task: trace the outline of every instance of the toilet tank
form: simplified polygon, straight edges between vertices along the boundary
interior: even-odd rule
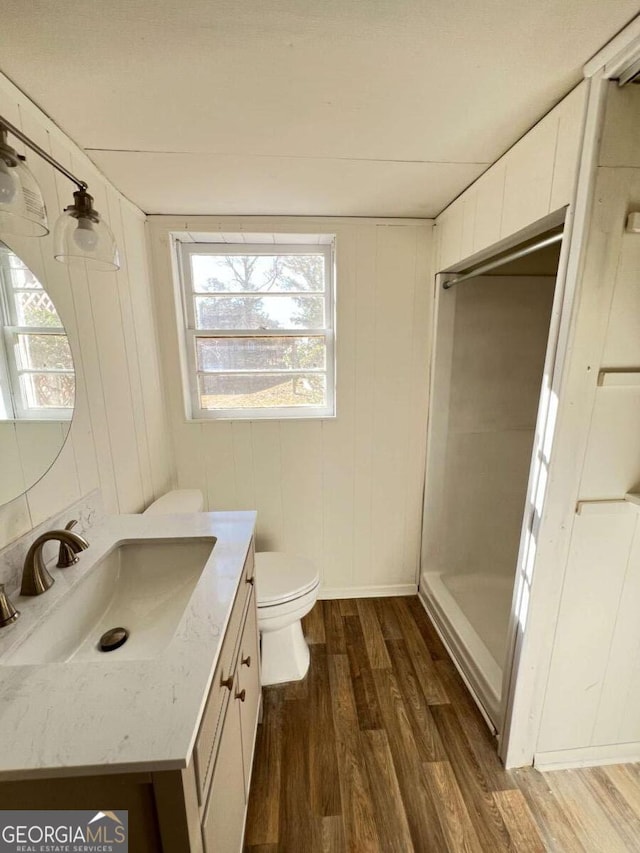
[[[145,510],[143,514],[155,514],[164,515],[178,513],[185,513],[202,512],[204,504],[202,492],[197,489],[171,490],[155,501]]]

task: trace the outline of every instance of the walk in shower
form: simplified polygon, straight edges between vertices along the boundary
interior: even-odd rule
[[[431,393],[429,455],[427,471],[420,594],[435,623],[490,721],[499,730],[503,671],[508,650],[509,625],[522,524],[558,266],[561,234],[551,234],[535,240],[536,249],[497,267],[491,266],[487,273],[464,278],[439,293],[435,351]]]

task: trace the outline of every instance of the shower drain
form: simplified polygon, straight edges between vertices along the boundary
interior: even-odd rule
[[[101,637],[98,644],[100,651],[105,652],[113,651],[121,647],[127,640],[129,636],[129,631],[122,627],[116,627],[107,630]]]

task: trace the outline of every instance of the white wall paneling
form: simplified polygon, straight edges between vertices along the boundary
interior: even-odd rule
[[[637,506],[609,501],[598,514],[580,515],[574,524],[571,550],[565,581],[536,761],[547,766],[571,763],[574,750],[580,758],[594,756],[601,761],[640,760],[640,628],[637,617],[637,604],[640,599],[640,513]]]
[[[640,598],[640,534],[637,498],[632,494],[640,483],[640,389],[634,379],[640,359],[636,319],[640,236],[623,232],[627,211],[640,206],[640,168],[630,136],[635,140],[635,123],[625,111],[640,112],[640,93],[632,86],[622,90],[612,83],[608,85],[607,106],[596,188],[598,203],[594,209],[583,288],[593,294],[583,310],[598,311],[598,385],[592,392],[590,425],[578,489],[579,512],[571,531],[571,544],[546,692],[536,760],[547,766],[571,763],[572,759],[607,761],[640,759],[640,635],[636,606]]]
[[[636,142],[640,92],[634,85],[623,89],[597,75],[579,86],[439,217],[436,223],[437,270],[463,268],[470,258],[518,232],[517,240],[535,222],[568,205],[552,331],[558,343],[545,368],[544,413],[539,416],[519,562],[519,592],[511,622],[513,667],[505,676],[506,719],[500,751],[508,766],[537,762],[542,768],[640,758],[640,640],[634,608],[640,594],[637,515],[624,495],[637,492],[640,481],[640,396],[636,376],[640,363],[638,281],[640,238],[624,231],[628,211],[640,209],[640,176]],[[425,529],[437,522],[426,514]]]
[[[415,590],[418,567],[427,415],[427,372],[432,289],[430,278],[432,222],[425,220],[397,220],[281,218],[150,217],[155,285],[172,435],[179,487],[199,487],[205,492],[209,509],[254,508],[258,510],[257,548],[287,550],[313,558],[321,570],[323,588],[335,596],[363,593],[387,594]],[[337,278],[337,418],[323,420],[185,421],[178,352],[179,346],[170,262],[169,232],[178,231],[234,233],[336,234]]]
[[[467,190],[436,218],[437,246],[437,270],[448,269],[468,257],[487,248],[570,203],[575,189],[585,115],[588,84],[585,80],[568,95],[495,163]]]
[[[582,84],[437,219],[438,270],[460,265],[469,254],[470,211],[475,210],[473,253],[484,250],[483,241],[499,241],[568,203],[568,231],[572,242],[562,250],[561,272],[567,282],[559,330],[558,361],[549,376],[550,418],[542,428],[542,478],[530,499],[540,507],[532,516],[534,550],[529,554],[530,595],[516,623],[515,670],[509,685],[509,717],[502,747],[508,765],[528,763],[540,752],[540,764],[556,765],[562,761],[605,760],[607,744],[612,760],[625,752],[621,743],[639,741],[632,710],[624,723],[610,720],[614,706],[632,707],[620,692],[623,683],[634,685],[631,664],[638,656],[627,618],[617,605],[629,594],[635,579],[626,572],[632,547],[629,530],[613,530],[616,524],[636,529],[628,513],[614,524],[606,513],[596,518],[603,527],[600,554],[584,539],[591,517],[573,516],[577,500],[620,500],[640,482],[639,418],[637,385],[597,387],[599,370],[610,377],[638,371],[637,296],[638,245],[632,234],[623,234],[627,209],[638,209],[637,167],[629,143],[636,121],[619,117],[632,96],[637,116],[637,92],[597,82]],[[605,87],[608,97],[600,161],[593,161],[601,126]],[[602,609],[600,622],[583,616],[592,601]],[[612,573],[606,601],[602,592],[608,570]],[[580,148],[584,121],[588,130],[587,146]],[[597,701],[584,694],[587,689],[599,692]],[[585,112],[587,91],[591,92],[588,119]],[[594,184],[594,166],[599,166]]]
[[[68,440],[50,471],[24,496],[0,508],[0,547],[100,486],[108,512],[138,511],[170,486],[172,475],[149,280],[146,263],[145,224],[143,214],[119,194],[67,137],[5,78],[0,77],[0,112],[57,159],[88,182],[97,207],[111,225],[119,245],[122,267],[118,273],[96,273],[68,267],[53,260],[52,235],[39,239],[0,235],[21,256],[50,292],[69,335],[76,370],[76,408]],[[37,156],[27,152],[28,162],[44,193],[51,228],[75,187]]]
[[[634,598],[638,560],[635,555],[635,524],[623,496],[636,489],[640,476],[640,447],[637,442],[640,420],[637,386],[600,386],[597,380],[602,371],[635,371],[639,362],[633,320],[629,321],[635,295],[629,281],[636,245],[623,234],[627,211],[639,203],[640,187],[637,167],[624,165],[625,142],[607,148],[607,162],[617,161],[617,166],[603,165],[598,142],[619,133],[602,124],[605,102],[611,116],[610,100],[629,97],[613,83],[597,79],[590,82],[590,102],[576,200],[569,215],[570,229],[564,302],[558,351],[561,356],[551,378],[551,425],[542,444],[545,473],[539,495],[531,495],[537,508],[528,536],[534,547],[528,568],[531,583],[527,608],[520,611],[514,669],[510,685],[510,727],[502,743],[507,765],[528,763],[534,758],[543,767],[619,760],[638,755],[637,710],[627,701],[636,685],[637,640],[632,634],[626,608],[628,595]],[[586,502],[598,498],[603,511],[591,512]],[[621,706],[629,715],[624,722],[613,718]]]

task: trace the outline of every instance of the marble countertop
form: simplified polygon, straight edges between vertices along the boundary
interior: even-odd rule
[[[88,533],[90,548],[81,553],[79,563],[65,570],[49,569],[57,582],[44,595],[13,599],[21,614],[16,623],[0,631],[0,776],[1,780],[124,772],[169,770],[188,766],[255,523],[255,512],[215,512],[174,515],[124,515],[110,517]],[[218,538],[169,645],[156,658],[135,660],[76,661],[18,666],[2,663],[6,658],[87,574],[121,540],[193,537],[212,536]]]

